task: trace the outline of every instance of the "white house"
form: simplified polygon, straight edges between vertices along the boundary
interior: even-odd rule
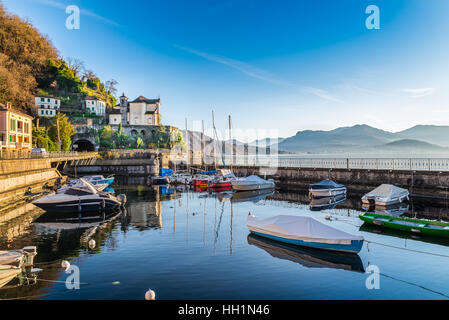
[[[87,96],[84,101],[86,109],[87,110],[94,114],[99,115],[105,115],[106,111],[106,103],[96,98],[91,96]]]
[[[46,95],[38,95],[40,96],[35,96],[35,104],[36,106],[38,111],[38,115],[41,117],[54,117],[59,110],[61,105],[61,100],[55,97]]]

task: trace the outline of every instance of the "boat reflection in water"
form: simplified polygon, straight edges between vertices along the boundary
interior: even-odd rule
[[[243,191],[235,193],[232,194],[231,202],[245,202],[250,201],[256,203],[274,194],[276,192],[272,189],[263,189],[261,190]]]
[[[409,205],[406,203],[400,203],[396,204],[390,205],[383,207],[378,207],[367,205],[366,204],[362,205],[362,209],[365,211],[383,215],[388,215],[396,217],[399,217],[409,212]]]
[[[264,250],[273,257],[298,263],[308,268],[332,268],[358,272],[365,272],[362,261],[358,255],[339,252],[332,252],[324,250],[315,249],[296,246],[270,240],[250,233],[247,238],[248,244],[253,245]]]
[[[347,198],[346,199],[346,194],[341,194],[341,195],[330,197],[311,198],[310,203],[310,210],[315,211],[319,211],[329,209],[333,209],[338,205],[343,203],[346,202]]]

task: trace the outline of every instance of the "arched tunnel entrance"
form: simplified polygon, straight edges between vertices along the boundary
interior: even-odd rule
[[[95,151],[95,147],[93,143],[88,140],[78,140],[72,143],[72,150],[75,151],[83,152],[84,151]]]

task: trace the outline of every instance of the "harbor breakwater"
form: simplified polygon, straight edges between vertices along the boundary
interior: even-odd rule
[[[24,159],[22,160],[4,160],[0,161],[0,210],[15,203],[25,199],[25,192],[30,188],[32,192],[42,192],[43,187],[46,183],[52,185],[59,177],[62,182],[63,178],[57,169],[57,165],[53,165],[51,161],[47,159]]]
[[[284,167],[274,168],[268,168],[248,166],[237,166],[232,169],[237,176],[247,176],[253,174],[268,178],[273,178],[278,189],[292,191],[303,191],[308,189],[309,184],[318,182],[319,180],[330,179],[347,186],[348,192],[357,195],[362,195],[367,192],[384,183],[391,184],[408,189],[412,197],[418,198],[431,201],[438,200],[449,200],[449,172],[431,171],[384,170],[354,169],[301,168]]]

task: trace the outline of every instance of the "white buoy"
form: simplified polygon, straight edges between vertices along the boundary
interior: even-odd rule
[[[156,295],[154,291],[150,289],[145,293],[145,299],[148,300],[154,300],[156,299]]]
[[[96,241],[93,239],[91,239],[88,243],[90,249],[94,249],[96,245]]]
[[[68,270],[70,267],[70,263],[68,261],[64,260],[61,262],[61,267],[65,269],[66,270]]]

